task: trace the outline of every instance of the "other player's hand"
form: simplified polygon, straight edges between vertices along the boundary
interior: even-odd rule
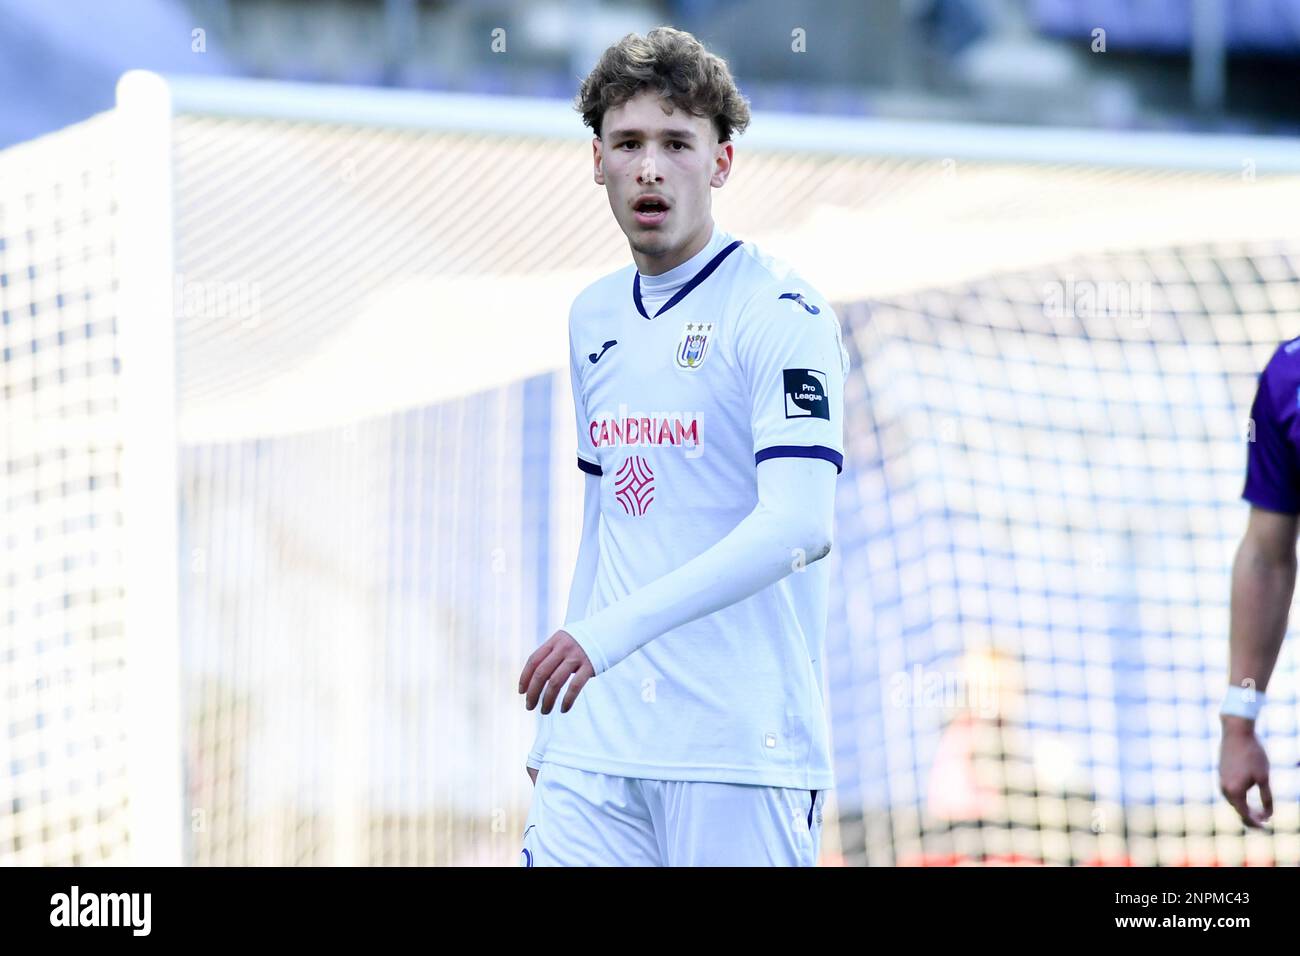
[[[1255,734],[1254,721],[1226,715],[1222,720],[1223,731],[1220,758],[1220,777],[1221,791],[1240,816],[1243,823],[1248,827],[1261,828],[1272,815],[1273,807],[1269,779],[1269,764],[1265,750]],[[1253,786],[1258,786],[1263,809],[1261,813],[1250,807],[1246,796]]]
[[[585,652],[572,636],[562,629],[556,632],[528,658],[518,684],[519,693],[526,693],[526,709],[532,710],[541,698],[541,714],[549,714],[560,691],[568,680],[573,677],[561,706],[561,714],[569,711],[586,682],[595,675],[594,668]]]

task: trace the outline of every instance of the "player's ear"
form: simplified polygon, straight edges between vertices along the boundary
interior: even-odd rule
[[[602,144],[599,136],[594,136],[592,142],[593,148],[594,180],[597,185],[605,185],[602,163]]]
[[[710,181],[710,185],[715,188],[720,188],[727,180],[731,170],[734,157],[733,144],[728,140],[717,144],[715,148],[714,167],[713,174]]]

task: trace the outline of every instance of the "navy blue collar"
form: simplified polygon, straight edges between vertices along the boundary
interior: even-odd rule
[[[743,240],[735,240],[715,255],[704,267],[655,313],[655,317],[667,311],[683,299],[696,287],[702,283],[722,262],[730,253],[743,244]],[[638,311],[645,319],[650,319],[643,305],[640,289],[640,275],[639,270],[634,278],[633,289],[633,300]]]

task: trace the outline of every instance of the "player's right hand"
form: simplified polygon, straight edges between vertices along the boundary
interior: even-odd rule
[[[1254,721],[1225,715],[1222,719],[1223,730],[1220,759],[1220,776],[1221,792],[1237,812],[1246,827],[1262,828],[1272,815],[1273,807],[1269,779],[1269,764],[1265,750],[1255,734]],[[1253,786],[1258,786],[1263,809],[1259,812],[1250,807],[1247,800],[1247,794]]]
[[[518,683],[518,692],[526,695],[526,708],[531,711],[540,701],[542,714],[549,715],[561,690],[569,679],[573,677],[561,705],[561,713],[567,713],[584,686],[595,674],[594,668],[582,647],[568,632],[560,628],[528,658]]]

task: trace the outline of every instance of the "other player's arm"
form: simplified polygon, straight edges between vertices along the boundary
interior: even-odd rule
[[[1252,688],[1257,695],[1264,692],[1277,661],[1284,637],[1297,574],[1296,541],[1300,519],[1295,514],[1279,513],[1252,506],[1247,528],[1234,559],[1231,590],[1229,682],[1233,688]],[[1267,755],[1255,732],[1255,718],[1223,713],[1220,770],[1221,790],[1247,826],[1259,827],[1272,815],[1272,803]],[[1246,796],[1253,786],[1259,786],[1262,813],[1250,807]]]
[[[1256,717],[1283,642],[1296,576],[1296,541],[1300,510],[1300,474],[1285,420],[1278,414],[1277,389],[1294,394],[1288,373],[1289,357],[1280,348],[1260,377],[1251,412],[1252,429],[1243,497],[1252,504],[1247,527],[1233,564],[1230,602],[1229,683],[1221,710],[1220,786],[1224,795],[1248,827],[1260,827],[1272,814],[1268,758],[1256,732]],[[1250,789],[1258,786],[1263,812],[1254,811],[1246,800]]]

